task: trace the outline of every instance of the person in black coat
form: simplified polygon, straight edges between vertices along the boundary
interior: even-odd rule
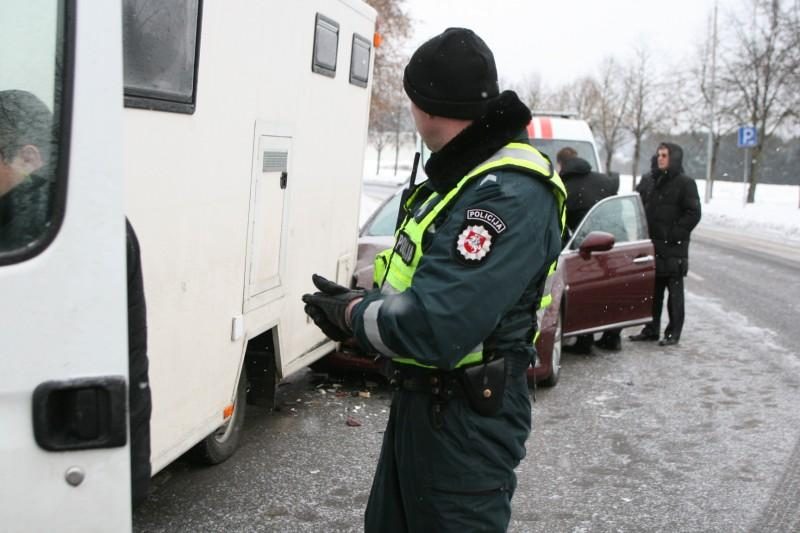
[[[556,158],[559,169],[559,174],[567,190],[568,195],[566,203],[566,222],[570,232],[574,233],[577,227],[591,208],[602,199],[616,194],[616,187],[608,176],[592,171],[591,165],[585,160],[577,156],[576,150],[571,147],[564,147],[557,153]]]
[[[596,203],[605,198],[616,194],[618,186],[606,175],[592,171],[591,165],[585,160],[579,157],[575,149],[568,146],[558,151],[556,158],[559,174],[567,190],[566,211],[566,223],[570,234],[574,233],[587,213]],[[597,345],[602,348],[616,351],[621,349],[620,330],[616,329],[604,332],[601,338],[597,341]],[[578,336],[574,345],[563,347],[566,351],[585,354],[590,353],[593,340],[592,334]]]
[[[661,315],[665,288],[669,291],[667,303],[669,322],[664,331],[664,338],[658,343],[663,346],[675,345],[679,342],[684,322],[684,297],[683,278],[688,274],[688,253],[691,232],[701,219],[701,208],[696,182],[685,174],[682,165],[683,151],[677,144],[661,142],[651,163],[652,171],[642,179],[636,189],[644,203],[649,229],[649,233],[654,245],[656,257],[656,269],[655,292],[653,302],[653,319],[639,334],[629,337],[634,341],[655,341],[659,339]]]

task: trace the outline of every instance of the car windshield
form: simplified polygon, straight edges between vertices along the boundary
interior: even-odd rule
[[[549,157],[551,161],[555,164],[557,152],[567,146],[574,148],[577,152],[579,157],[585,160],[590,164],[593,171],[598,171],[598,164],[593,146],[590,142],[560,139],[544,139],[537,138],[529,140],[535,147]]]
[[[363,234],[369,236],[390,236],[394,234],[397,221],[397,217],[399,205],[402,195],[398,193],[393,195],[390,199],[379,208],[373,217],[369,221]]]

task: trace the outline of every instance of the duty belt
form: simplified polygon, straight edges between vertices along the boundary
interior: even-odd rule
[[[444,401],[451,398],[463,395],[463,390],[456,374],[457,370],[451,371],[435,370],[407,365],[394,364],[390,384],[397,389],[401,389],[409,391],[430,394]]]

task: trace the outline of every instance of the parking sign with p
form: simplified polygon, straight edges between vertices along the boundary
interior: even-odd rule
[[[756,127],[752,126],[741,126],[738,130],[738,139],[737,144],[739,148],[748,148],[756,146],[758,140],[757,131]]]

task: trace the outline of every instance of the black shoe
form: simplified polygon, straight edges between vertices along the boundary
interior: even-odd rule
[[[595,345],[602,349],[613,351],[621,351],[621,338],[618,336],[605,336],[605,335],[595,342]]]
[[[639,341],[658,341],[659,339],[658,334],[654,334],[647,330],[644,330],[638,334],[629,336],[629,340],[636,342]]]
[[[562,350],[568,353],[581,354],[590,354],[593,341],[593,337],[590,335],[579,335],[574,344],[570,345],[562,345]]]
[[[677,345],[679,341],[679,339],[673,336],[669,336],[662,339],[664,340],[659,341],[659,345],[662,346],[670,346]]]

